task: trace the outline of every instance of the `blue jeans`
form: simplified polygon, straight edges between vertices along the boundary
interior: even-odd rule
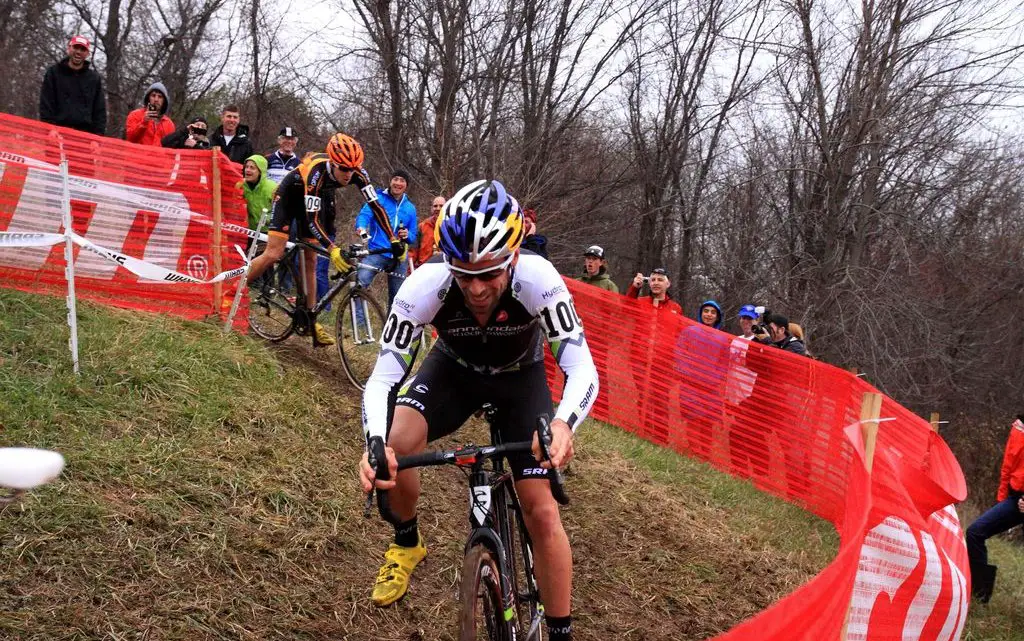
[[[392,262],[391,258],[383,255],[378,254],[366,256],[360,263],[360,267],[358,271],[358,282],[364,288],[369,286],[380,271],[387,269]],[[404,263],[398,265],[395,272],[388,273],[388,311],[405,277]],[[368,269],[363,266],[377,268],[375,269]]]
[[[996,504],[976,519],[966,531],[966,544],[971,567],[982,567],[988,563],[986,540],[1015,526],[1024,523],[1024,514],[1018,509],[1018,502],[1022,495],[1011,492],[1010,497]]]
[[[322,255],[317,255],[316,274],[317,297],[318,301],[323,298],[330,288],[329,273],[330,263],[330,259]],[[323,311],[330,311],[332,304],[328,304]],[[331,241],[334,242],[334,236],[331,236]]]

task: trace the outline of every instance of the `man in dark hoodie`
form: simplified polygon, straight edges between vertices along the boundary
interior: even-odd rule
[[[603,248],[597,245],[592,245],[585,250],[584,255],[584,272],[580,279],[581,281],[611,292],[618,294],[619,290],[617,286],[607,273],[607,262],[604,256],[604,252]]]
[[[126,139],[130,142],[146,145],[161,146],[163,138],[175,132],[175,126],[167,113],[170,108],[168,93],[165,86],[159,82],[154,82],[147,90],[144,96],[143,104],[141,108],[131,111],[126,118]]]
[[[171,134],[162,138],[162,146],[167,148],[182,149],[198,149],[196,150],[208,149],[211,147],[208,136],[208,124],[206,119],[201,116],[197,116],[187,124]]]
[[[241,164],[254,153],[250,139],[248,125],[240,125],[240,112],[238,107],[232,103],[223,108],[221,116],[221,124],[214,132],[211,138],[211,145],[221,148],[223,152],[233,162]]]
[[[90,52],[90,43],[84,36],[76,35],[68,43],[67,56],[46,70],[40,93],[39,117],[41,121],[99,135],[106,135],[106,107],[102,79],[87,59]]]

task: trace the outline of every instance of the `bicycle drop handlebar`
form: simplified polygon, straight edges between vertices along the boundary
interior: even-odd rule
[[[509,454],[528,452],[532,451],[532,441],[523,441],[504,444],[479,446],[469,444],[454,450],[430,451],[398,458],[398,470],[443,465],[454,465],[464,467],[478,467],[488,460],[503,457]],[[368,462],[376,471],[376,479],[389,480],[391,475],[387,465],[383,439],[376,437],[369,442]],[[569,505],[569,500],[564,487],[564,476],[560,470],[552,468],[548,475],[553,497],[561,505]],[[550,462],[551,427],[546,416],[539,416],[537,420],[537,431],[544,460]],[[400,522],[397,516],[391,511],[388,492],[383,490],[376,490],[378,510],[385,521],[396,524]],[[372,505],[373,489],[367,496],[366,509],[364,515],[368,517]]]

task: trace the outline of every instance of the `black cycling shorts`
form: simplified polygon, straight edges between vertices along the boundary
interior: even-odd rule
[[[315,238],[309,226],[308,212],[302,207],[288,207],[283,200],[278,199],[273,206],[271,221],[268,226],[268,231],[277,232],[284,234],[291,232],[291,237],[306,240]],[[319,219],[321,226],[331,239],[335,236],[334,216],[320,216]]]
[[[396,404],[413,408],[423,415],[428,425],[428,443],[455,432],[477,411],[487,402],[496,407],[495,424],[504,443],[532,440],[538,414],[553,416],[553,407],[543,362],[527,365],[518,370],[491,375],[474,372],[433,348],[417,373],[399,392]],[[547,478],[548,470],[543,469],[531,453],[519,453],[508,456],[509,465],[515,479],[532,478]]]

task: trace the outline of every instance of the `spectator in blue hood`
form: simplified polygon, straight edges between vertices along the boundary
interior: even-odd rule
[[[378,201],[388,215],[392,229],[399,239],[416,248],[418,228],[416,208],[406,195],[410,176],[404,169],[395,169],[392,173],[388,189],[377,189]],[[382,271],[388,273],[388,308],[392,302],[405,277],[404,256],[394,256],[389,252],[367,256],[361,261],[357,279],[362,287],[369,287],[376,275]],[[391,243],[385,231],[376,222],[369,205],[364,205],[357,215],[355,226],[358,234],[367,241],[370,250],[390,248]]]
[[[682,329],[677,340],[676,349],[676,371],[679,375],[679,400],[680,414],[684,421],[686,440],[686,448],[700,460],[710,460],[716,432],[722,428],[724,407],[722,401],[729,364],[731,337],[715,330],[722,325],[722,311],[717,302],[708,299],[700,307],[696,318],[703,327],[690,325]]]
[[[706,326],[712,327],[715,329],[721,329],[723,316],[721,308],[717,302],[713,300],[707,300],[701,304],[697,317],[698,322]]]

